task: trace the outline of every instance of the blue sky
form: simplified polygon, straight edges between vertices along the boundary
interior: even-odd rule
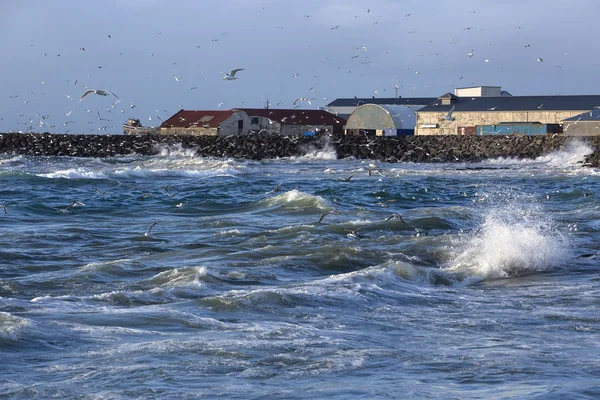
[[[3,78],[0,82],[0,132],[19,131],[86,133],[121,133],[121,124],[129,117],[139,118],[144,125],[156,126],[180,109],[227,109],[237,107],[263,107],[266,101],[276,108],[290,108],[297,97],[311,98],[312,108],[320,107],[338,97],[393,97],[395,84],[402,97],[435,97],[459,87],[496,84],[515,95],[600,94],[600,83],[596,77],[600,53],[597,39],[600,29],[597,20],[600,4],[597,0],[467,0],[455,1],[433,0],[168,0],[22,0],[2,3],[0,10],[4,18],[0,26]],[[121,100],[113,106],[115,98],[92,95],[78,101],[86,89],[111,89]],[[238,80],[224,81],[220,72],[243,67]]]

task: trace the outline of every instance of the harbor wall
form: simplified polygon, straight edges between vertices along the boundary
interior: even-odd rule
[[[33,133],[2,133],[0,137],[0,153],[45,156],[104,157],[129,154],[156,155],[170,146],[179,146],[184,149],[192,149],[200,157],[229,157],[255,160],[302,156],[311,152],[323,150],[335,150],[338,159],[349,157],[392,162],[475,162],[490,158],[535,158],[564,148],[574,143],[585,144],[593,150],[584,163],[593,167],[600,167],[600,137],[573,137],[556,134],[532,136],[511,135],[501,136],[353,136],[317,136],[313,137],[293,136],[228,136],[224,137],[175,135],[88,135]]]

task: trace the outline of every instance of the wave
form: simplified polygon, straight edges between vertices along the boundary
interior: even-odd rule
[[[53,179],[108,179],[107,175],[103,172],[98,172],[85,169],[81,168],[70,168],[68,169],[62,169],[51,172],[37,174],[37,176],[42,177]]]
[[[310,161],[333,160],[337,160],[337,154],[336,149],[332,146],[322,149],[314,149],[307,151],[307,153],[301,156],[290,157],[289,160],[294,161]]]
[[[537,165],[542,164],[546,166],[567,168],[565,167],[581,167],[585,161],[587,156],[593,153],[593,148],[579,139],[572,139],[564,148],[557,150],[545,155],[540,156],[534,159],[522,159],[501,157],[484,161],[483,164],[491,164],[497,166],[504,166],[508,167],[516,165]]]
[[[321,138],[321,144],[319,148],[313,145],[311,145],[305,148],[305,154],[301,156],[292,157],[288,158],[293,161],[307,161],[330,160],[337,160],[337,153],[333,145],[329,136]]]
[[[554,222],[535,201],[524,196],[519,196],[501,205],[493,205],[485,209],[481,224],[469,233],[460,235],[451,246],[450,262],[443,268],[447,271],[457,273],[460,279],[480,280],[516,276],[529,272],[550,270],[563,266],[569,254],[569,241],[567,236],[561,232]]]
[[[140,289],[132,290],[118,290],[94,295],[90,298],[95,301],[107,302],[117,306],[121,306],[161,304],[167,302],[180,300],[186,298],[193,298],[198,296],[201,289],[204,296],[212,292],[203,284],[211,279],[205,267],[183,267],[160,272],[156,275],[141,281],[135,285]]]
[[[216,160],[192,157],[181,156],[177,157],[163,156],[165,157],[155,156],[133,167],[116,169],[108,175],[112,178],[143,178],[166,177],[190,177],[235,176],[241,173],[245,172],[245,164],[231,160]]]
[[[189,148],[184,148],[181,143],[178,143],[170,145],[164,144],[159,144],[154,147],[158,152],[158,156],[179,157],[198,157],[197,152],[197,147]]]
[[[23,318],[17,317],[9,313],[5,312],[0,312],[0,340],[7,340],[14,341],[18,340],[22,338],[26,330],[32,323],[28,320]]]
[[[579,166],[583,164],[587,156],[593,153],[594,149],[579,139],[575,139],[568,143],[563,149],[555,151],[547,155],[539,157],[535,160],[538,161],[545,162],[552,166],[562,167],[565,166]]]
[[[276,207],[278,206],[290,208],[306,208],[322,210],[330,209],[331,207],[329,203],[320,196],[316,196],[294,189],[289,191],[288,191],[261,201],[268,207]]]

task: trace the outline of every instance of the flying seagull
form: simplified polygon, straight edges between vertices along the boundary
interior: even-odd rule
[[[321,215],[320,220],[319,218],[318,223],[322,223],[321,222],[326,216],[331,215],[338,215],[342,212],[336,209],[331,209],[333,210],[328,211]]]
[[[80,101],[82,101],[88,94],[93,93],[98,94],[96,95],[104,96],[113,95],[119,102],[120,100],[118,96],[117,96],[109,90],[91,89],[89,89],[81,96]]]
[[[389,221],[396,218],[400,219],[401,222],[406,224],[406,222],[405,222],[400,214],[395,213],[385,219],[385,221]]]
[[[447,114],[448,115],[443,116],[442,119],[448,121],[455,121],[455,118],[451,116],[455,108],[455,103],[451,108]]]
[[[313,105],[312,104],[308,98],[304,97],[300,97],[296,99],[293,103],[293,105],[297,105],[295,104],[300,101],[304,101],[308,103],[309,105]]]
[[[229,73],[221,72],[224,76],[223,79],[226,80],[232,80],[239,79],[235,77],[235,76],[238,71],[241,71],[245,69],[239,68],[235,68],[237,69],[232,69]]]
[[[145,236],[150,236],[150,234],[153,228],[157,223],[158,222],[153,222],[150,226],[148,230],[145,234]]]

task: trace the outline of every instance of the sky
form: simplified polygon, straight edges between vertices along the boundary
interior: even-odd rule
[[[127,118],[138,118],[144,126],[157,126],[180,109],[223,110],[234,108],[263,108],[268,101],[271,108],[293,108],[295,99],[305,96],[311,103],[300,101],[301,108],[316,109],[338,98],[355,97],[411,97],[437,97],[456,88],[492,84],[517,95],[600,94],[600,80],[596,79],[600,56],[598,15],[600,11],[599,0],[186,0],[22,0],[1,2],[0,49],[2,55],[0,87],[0,132],[23,131],[82,134],[120,134]],[[79,101],[87,89],[108,89],[118,97],[92,94]],[[223,80],[222,73],[241,67],[237,80]]]

